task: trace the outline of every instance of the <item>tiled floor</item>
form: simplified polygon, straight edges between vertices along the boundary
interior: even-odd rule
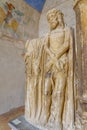
[[[0,130],[11,130],[9,126],[8,127],[8,122],[13,119],[20,115],[23,115],[24,113],[24,107],[19,107],[21,108],[14,109],[2,115],[0,115]]]

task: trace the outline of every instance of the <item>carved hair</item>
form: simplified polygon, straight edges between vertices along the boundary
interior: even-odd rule
[[[53,13],[56,15],[60,15],[64,16],[62,12],[61,11],[54,8],[50,10],[47,12],[47,20],[49,16],[52,12]]]
[[[62,17],[62,21],[63,22],[59,21],[59,25],[62,26],[64,26],[64,15],[61,11],[54,8],[50,10],[47,12],[47,20],[49,21],[50,14],[53,13],[57,16],[57,19],[60,14]]]

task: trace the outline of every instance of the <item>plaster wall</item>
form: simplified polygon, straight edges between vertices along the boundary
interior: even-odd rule
[[[14,46],[12,42],[5,40],[0,40],[0,114],[8,111],[11,109],[24,105],[24,94],[25,78],[25,71],[23,59],[21,55],[20,55],[22,52],[22,50],[18,49]]]
[[[20,10],[23,9],[20,7],[23,7],[24,10],[22,10],[24,14],[23,19],[22,19],[24,22],[24,26],[22,26],[20,25],[21,21],[19,22],[20,30],[21,30],[20,33],[24,34],[22,38],[22,34],[19,40],[14,38],[16,37],[8,36],[7,30],[4,29],[4,31],[0,29],[0,114],[4,113],[10,110],[11,109],[19,107],[24,105],[25,103],[24,99],[25,95],[25,66],[24,61],[22,55],[24,52],[24,46],[26,42],[27,39],[30,39],[38,37],[38,27],[39,23],[40,13],[27,4],[22,0],[15,1],[15,2],[13,0],[9,1],[12,3],[13,1],[13,6],[14,4],[16,8]],[[25,34],[21,32],[25,31]],[[0,28],[2,26],[1,24]]]

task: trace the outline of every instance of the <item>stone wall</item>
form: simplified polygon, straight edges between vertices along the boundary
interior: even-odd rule
[[[44,8],[41,15],[39,25],[39,36],[43,36],[44,35],[48,32],[49,28],[46,17],[46,14],[49,9],[56,8],[60,10],[64,13],[65,18],[65,22],[67,25],[68,26],[75,28],[75,14],[73,8],[73,0],[54,0],[56,1],[52,0],[46,0],[46,2],[44,6]]]
[[[24,14],[22,21],[23,19],[23,23],[22,25],[20,20],[19,25],[19,27],[17,31],[19,37],[19,32],[21,37],[15,38],[15,36],[13,33],[11,36],[12,28],[4,28],[2,25],[4,22],[0,24],[0,114],[4,113],[10,110],[11,109],[24,105],[24,98],[25,92],[24,94],[25,86],[25,67],[22,55],[24,52],[24,46],[27,39],[30,39],[38,37],[38,27],[40,15],[41,14],[27,4],[22,0],[12,1],[14,0],[9,0],[16,8],[18,10],[23,12]],[[6,0],[1,0],[0,2],[6,2]],[[25,10],[22,10],[22,6],[23,8]],[[1,16],[0,19],[1,21]],[[16,25],[12,26],[13,27]]]

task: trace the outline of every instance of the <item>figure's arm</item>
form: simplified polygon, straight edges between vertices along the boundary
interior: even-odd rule
[[[45,49],[47,53],[50,57],[51,58],[50,61],[49,60],[46,64],[46,70],[44,71],[48,72],[52,65],[55,64],[55,65],[59,71],[60,68],[57,58],[55,55],[55,53],[54,55],[46,45],[45,48]]]
[[[55,64],[57,68],[59,68],[57,64],[58,64],[58,60],[56,59],[58,59],[65,53],[69,50],[70,42],[70,29],[68,29],[70,28],[66,29],[65,34],[65,39],[63,44],[59,49],[56,54],[57,55],[52,56],[50,61],[46,64],[46,67],[49,68],[53,65],[51,64]],[[47,51],[50,56],[50,53],[48,49],[47,50]]]
[[[65,32],[65,37],[63,45],[60,47],[55,56],[54,54],[51,58],[51,59],[47,64],[47,66],[51,66],[53,64],[58,62],[58,60],[57,59],[61,57],[63,54],[69,50],[69,45],[70,47],[69,43],[70,45],[70,29],[68,27]],[[46,51],[49,53],[50,56],[49,50]]]
[[[56,57],[59,58],[66,52],[69,50],[69,45],[70,47],[69,43],[70,45],[70,29],[68,29],[70,28],[66,29],[65,33],[65,37],[64,44],[61,46],[56,54]]]
[[[46,44],[44,47],[44,48],[46,52],[50,57],[52,60],[55,55],[50,51],[50,50]]]

